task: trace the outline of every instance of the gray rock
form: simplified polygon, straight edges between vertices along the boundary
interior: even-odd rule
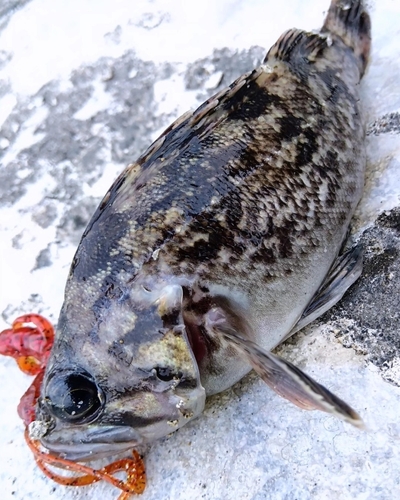
[[[362,234],[360,241],[364,248],[364,263],[362,276],[353,286],[336,307],[330,310],[320,321],[326,323],[336,331],[336,336],[345,347],[351,347],[358,353],[365,355],[365,360],[379,367],[384,379],[400,387],[400,231],[400,206],[391,211],[383,213],[376,221],[374,226],[368,229]]]

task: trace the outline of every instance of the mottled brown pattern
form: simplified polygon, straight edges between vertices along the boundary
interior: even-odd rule
[[[306,252],[313,243],[303,244],[301,236],[329,221],[334,227],[346,221],[354,203],[354,193],[357,187],[350,174],[358,168],[346,158],[348,151],[344,136],[354,144],[353,134],[358,134],[359,144],[362,132],[357,124],[359,112],[355,99],[343,81],[338,86],[331,82],[333,70],[320,73],[313,72],[309,77],[314,85],[319,84],[319,93],[312,98],[309,83],[287,71],[282,63],[271,61],[276,67],[273,73],[262,73],[260,87],[260,70],[246,78],[246,83],[227,99],[222,98],[203,118],[204,122],[196,131],[191,128],[189,119],[167,134],[161,147],[142,163],[142,172],[131,183],[129,170],[114,184],[107,201],[95,215],[77,253],[77,259],[84,259],[74,271],[74,277],[79,278],[81,268],[85,274],[97,273],[109,259],[116,273],[120,267],[131,268],[132,275],[159,247],[174,272],[179,272],[183,260],[189,258],[190,268],[184,271],[195,272],[199,261],[216,259],[221,248],[228,248],[233,259],[240,257],[244,247],[254,246],[254,259],[259,260],[264,256],[269,263],[280,257],[290,257],[295,246]],[[166,213],[174,206],[179,208],[181,215],[169,221]],[[316,193],[325,182],[326,197],[322,200]],[[343,183],[343,168],[337,168],[344,160],[349,167]],[[133,244],[120,246],[126,234]],[[121,251],[111,259],[107,258],[114,248]],[[87,247],[91,250],[89,259],[84,257]],[[205,237],[193,242],[198,232]],[[313,240],[319,240],[317,230]],[[127,221],[135,221],[133,228]],[[275,80],[275,71],[281,77]]]

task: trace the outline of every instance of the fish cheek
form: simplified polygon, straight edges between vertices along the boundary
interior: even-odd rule
[[[109,403],[106,413],[102,419],[102,424],[109,424],[126,425],[134,428],[143,427],[158,421],[162,418],[165,411],[162,399],[158,398],[155,393],[146,390],[139,390],[126,397],[119,398]]]

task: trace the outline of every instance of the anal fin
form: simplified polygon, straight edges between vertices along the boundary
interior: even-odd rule
[[[331,268],[327,276],[315,295],[304,311],[298,322],[287,335],[284,340],[288,338],[322,315],[337,303],[352,284],[358,279],[362,272],[363,250],[362,245],[357,245],[338,257]]]

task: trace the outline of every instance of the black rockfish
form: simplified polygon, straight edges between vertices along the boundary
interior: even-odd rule
[[[71,267],[53,348],[31,432],[46,448],[76,461],[113,453],[165,436],[202,413],[206,396],[229,388],[253,368],[270,387],[302,408],[326,410],[358,426],[363,422],[353,409],[294,366],[269,351],[332,306],[361,273],[361,256],[358,248],[338,257],[363,188],[365,163],[364,125],[360,108],[359,84],[368,60],[370,45],[370,20],[360,0],[333,0],[319,34],[290,29],[279,38],[260,66],[173,123],[147,151],[118,177],[94,214],[82,238]]]

